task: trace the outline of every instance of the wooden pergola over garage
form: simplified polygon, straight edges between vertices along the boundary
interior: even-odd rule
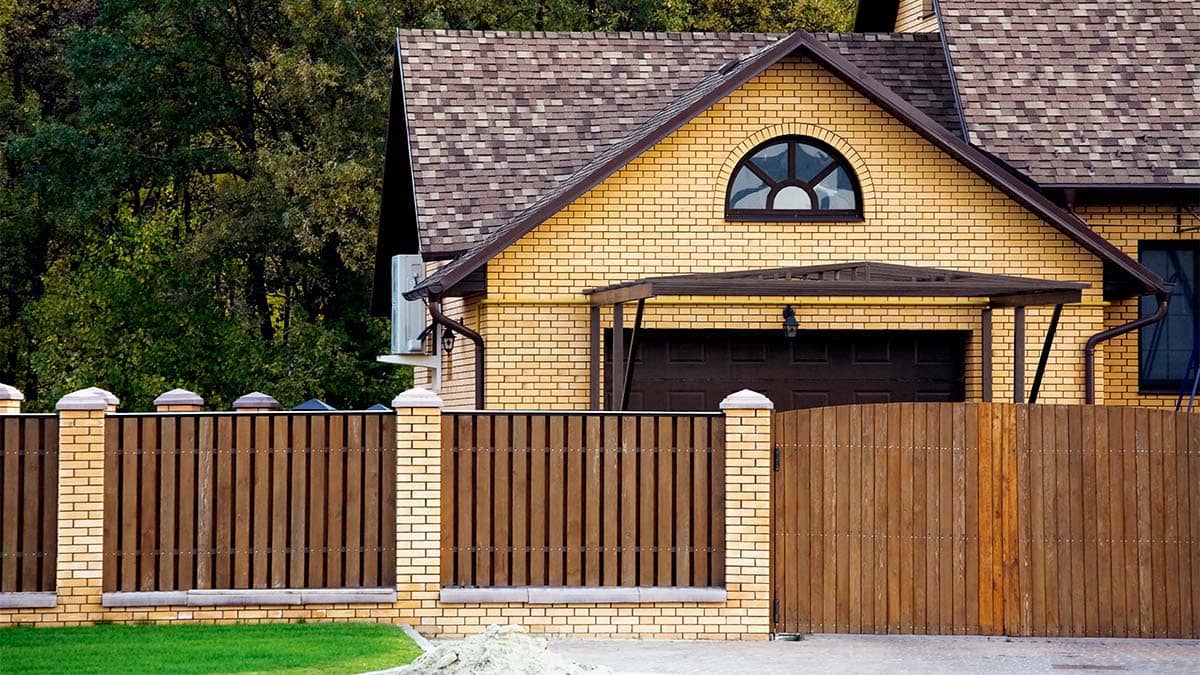
[[[902,296],[976,298],[988,301],[981,314],[982,364],[982,400],[992,400],[992,307],[1014,307],[1014,351],[1013,402],[1024,403],[1024,308],[1030,306],[1053,305],[1055,309],[1047,331],[1029,401],[1035,402],[1064,303],[1078,303],[1089,284],[871,262],[849,262],[835,264],[646,278],[583,291],[591,301],[590,401],[594,410],[600,407],[601,328],[600,307],[613,305],[612,344],[609,408],[623,410],[628,399],[634,360],[646,299],[659,296],[752,297],[773,297],[790,298],[820,296],[891,297]],[[619,336],[624,336],[624,303],[637,301],[637,312],[628,346]]]

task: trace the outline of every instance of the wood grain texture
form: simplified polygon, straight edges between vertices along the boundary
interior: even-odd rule
[[[0,416],[0,506],[0,592],[47,592],[55,590],[57,535],[58,469],[58,419],[56,415],[24,414]],[[115,541],[120,535],[120,520],[112,519],[104,523],[104,558],[106,562],[103,583],[112,584],[116,581]],[[106,479],[103,499],[106,511],[119,508],[120,500],[119,484]],[[107,477],[117,459],[113,453],[106,452],[104,462]],[[113,432],[106,430],[106,438],[112,440]]]
[[[1200,634],[1200,505],[1192,487],[1200,482],[1200,415],[1157,410],[1060,405],[918,403],[857,405],[776,413],[771,439],[780,450],[781,466],[772,476],[772,599],[779,601],[777,632],[852,632],[1163,637],[1188,638]]]
[[[106,422],[105,547],[104,591],[165,591],[199,589],[338,588],[380,587],[395,583],[395,484],[394,413],[348,412],[344,413],[279,413],[131,414],[110,416]]]
[[[445,413],[443,448],[458,479],[443,478],[443,557],[442,586],[720,586],[724,581],[724,427],[720,417],[709,415],[674,415],[559,413],[471,413]],[[462,472],[469,467],[475,472],[470,480]]]

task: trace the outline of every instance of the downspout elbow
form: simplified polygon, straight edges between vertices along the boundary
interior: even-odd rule
[[[485,344],[482,335],[470,329],[461,323],[455,321],[441,312],[440,301],[431,299],[429,305],[430,314],[434,321],[449,329],[462,334],[474,343],[475,347],[475,408],[481,410],[485,409]]]
[[[1169,295],[1164,292],[1157,292],[1155,296],[1157,303],[1156,311],[1148,316],[1139,318],[1125,324],[1101,331],[1091,336],[1085,344],[1085,402],[1090,405],[1095,403],[1095,349],[1101,343],[1138,329],[1161,321],[1166,316],[1169,302]]]

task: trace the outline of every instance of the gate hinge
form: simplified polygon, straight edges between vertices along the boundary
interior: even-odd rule
[[[778,599],[772,600],[772,620],[775,625],[778,626],[780,619],[780,603]]]
[[[773,471],[779,471],[781,464],[781,452],[779,446],[774,446],[773,451]]]

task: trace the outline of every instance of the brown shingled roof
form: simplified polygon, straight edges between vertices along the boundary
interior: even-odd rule
[[[1078,2],[1055,0],[939,0],[940,13],[970,141],[997,156],[1042,185],[1141,184],[1200,185],[1200,0],[1085,0]]]
[[[403,72],[422,249],[427,258],[445,258],[470,248],[614,144],[618,143],[722,65],[780,40],[783,35],[761,34],[605,33],[524,33],[415,30],[398,32]],[[959,127],[943,56],[937,36],[912,34],[821,34],[818,38],[955,132]]]
[[[594,157],[585,165],[483,239],[403,295],[407,298],[438,296],[575,199],[704,110],[780,60],[793,55],[808,56],[922,136],[1101,259],[1127,274],[1141,290],[1159,292],[1166,288],[1160,278],[1092,230],[1080,218],[1058,206],[1012,172],[1010,168],[968,144],[879,81],[810,34],[801,30],[709,74],[625,137]]]

